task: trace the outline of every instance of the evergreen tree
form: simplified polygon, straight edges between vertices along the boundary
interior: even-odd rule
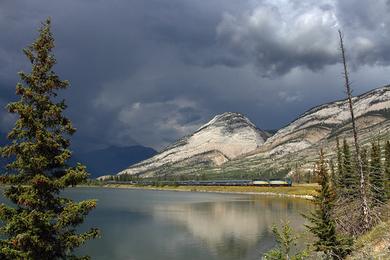
[[[387,200],[389,200],[390,198],[390,141],[387,141],[385,145],[385,161],[384,165],[385,183],[385,189],[387,196]]]
[[[330,171],[330,178],[331,190],[332,188],[335,192],[337,189],[337,179],[334,163],[332,159],[329,161]]]
[[[370,167],[368,159],[367,151],[364,147],[363,149],[362,147],[361,152],[362,168],[364,175],[368,180],[370,172],[369,167],[370,169]],[[370,194],[368,193],[369,191],[367,187],[367,189],[367,194]]]
[[[5,191],[5,196],[15,205],[9,206],[0,204],[0,219],[2,223],[0,230],[0,259],[38,259],[42,260],[61,259],[80,259],[73,254],[73,249],[80,246],[87,240],[98,236],[98,229],[92,229],[83,233],[76,233],[76,226],[81,224],[86,216],[97,205],[95,200],[75,202],[59,194],[64,188],[86,181],[88,176],[85,166],[79,164],[74,167],[67,166],[67,162],[71,155],[69,148],[69,138],[75,131],[70,120],[63,116],[63,112],[66,107],[64,101],[56,102],[57,91],[68,87],[68,82],[59,79],[52,69],[56,62],[52,52],[54,41],[50,29],[50,18],[41,27],[39,36],[33,44],[23,51],[33,66],[31,73],[19,73],[21,80],[16,86],[16,94],[20,96],[19,101],[9,104],[7,108],[10,112],[18,115],[15,125],[7,136],[13,143],[0,149],[1,156],[15,158],[8,166],[8,174],[1,176],[1,182],[11,185]]]
[[[342,168],[342,175],[340,175],[340,181],[341,195],[348,198],[354,197],[356,195],[357,181],[356,175],[354,169],[352,161],[352,158],[349,146],[346,140],[344,138],[343,143],[343,152],[342,163],[343,161]]]
[[[338,174],[341,175],[342,175],[342,167],[343,163],[342,158],[342,150],[341,150],[339,138],[337,136],[336,141],[337,157]]]
[[[293,234],[295,233],[288,223],[285,223],[283,226],[281,232],[274,224],[272,227],[272,231],[275,238],[277,244],[276,248],[272,249],[264,254],[263,259],[268,260],[301,260],[305,259],[308,255],[306,251],[304,251],[293,254],[291,252],[297,244],[298,236]]]
[[[371,147],[371,153],[370,172],[369,177],[372,197],[373,199],[373,206],[377,206],[385,202],[386,198],[385,190],[384,183],[385,185],[384,174],[381,165],[381,152],[379,142],[372,142]]]
[[[341,185],[341,178],[343,175],[343,154],[341,149],[340,146],[339,138],[337,136],[336,140],[337,152],[337,182],[336,182],[339,189]]]
[[[341,238],[336,232],[336,223],[332,216],[335,200],[335,193],[330,186],[330,180],[324,157],[322,149],[320,152],[320,158],[318,164],[317,173],[319,177],[319,182],[320,186],[317,197],[316,195],[314,201],[316,208],[309,216],[304,216],[312,223],[306,227],[317,237],[317,241],[313,244],[316,251],[323,252],[327,257],[327,259],[338,259],[343,258],[350,252],[351,240]]]

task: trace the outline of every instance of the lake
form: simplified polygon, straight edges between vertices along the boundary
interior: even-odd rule
[[[224,260],[235,259],[259,259],[262,253],[267,251],[275,245],[271,230],[272,224],[280,224],[282,220],[288,220],[294,229],[302,231],[304,220],[300,213],[307,213],[312,207],[310,202],[302,199],[295,199],[266,196],[184,192],[101,188],[70,188],[66,193],[77,200],[92,198],[98,199],[98,206],[88,217],[82,228],[91,227],[99,227],[102,232],[102,237],[88,242],[84,247],[77,251],[81,254],[88,254],[94,259],[127,260],[138,260],[213,259]]]

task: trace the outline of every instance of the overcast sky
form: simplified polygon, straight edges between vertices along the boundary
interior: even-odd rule
[[[0,107],[15,99],[14,88],[18,80],[17,71],[31,69],[21,50],[36,38],[39,25],[49,15],[52,19],[52,28],[56,42],[55,54],[58,62],[55,69],[62,79],[68,79],[71,83],[70,88],[61,94],[66,98],[69,107],[67,112],[78,130],[74,140],[75,147],[89,149],[111,145],[126,145],[139,144],[159,149],[180,137],[190,133],[215,115],[227,111],[242,112],[261,129],[281,128],[310,107],[344,97],[338,46],[337,30],[341,29],[344,33],[354,92],[358,94],[390,83],[390,0],[364,1],[360,0],[320,1],[303,0],[114,0],[0,0]],[[2,109],[0,113],[0,130],[7,131],[12,125],[12,118]]]

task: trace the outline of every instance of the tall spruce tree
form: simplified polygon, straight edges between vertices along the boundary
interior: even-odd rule
[[[77,225],[81,224],[86,216],[96,205],[96,200],[90,200],[75,202],[61,195],[60,191],[71,185],[75,185],[87,180],[88,174],[84,165],[79,164],[74,167],[68,167],[67,162],[71,156],[71,152],[68,148],[70,143],[69,138],[75,131],[70,121],[62,114],[66,106],[64,101],[57,101],[57,91],[68,87],[68,82],[62,80],[54,73],[53,68],[56,62],[52,52],[54,41],[51,31],[50,18],[43,23],[39,32],[39,36],[33,44],[23,51],[32,65],[31,73],[19,73],[21,80],[16,86],[16,94],[20,97],[19,101],[7,105],[9,112],[18,115],[15,125],[8,135],[12,143],[0,149],[1,156],[15,158],[7,167],[9,172],[1,177],[1,182],[11,185],[5,191],[5,196],[15,205],[9,206],[0,204],[0,219],[2,223],[0,230],[0,259],[38,259],[42,260],[61,259],[85,259],[85,257],[75,257],[73,249],[80,246],[89,239],[97,237],[99,232],[95,228],[83,233],[76,232]]]
[[[370,165],[369,163],[367,149],[364,147],[362,147],[361,152],[362,168],[364,175],[367,179],[366,181],[368,181],[369,176],[370,172],[369,167],[370,169]],[[369,188],[367,187],[367,193],[368,195],[370,191],[368,190]]]
[[[385,187],[387,198],[387,200],[390,200],[390,141],[386,141],[385,146],[385,161],[384,165],[385,183]]]
[[[343,155],[342,150],[340,146],[339,138],[337,136],[336,140],[337,156],[337,176],[336,187],[339,189],[341,185],[341,178],[343,175]]]
[[[385,202],[386,198],[385,189],[385,185],[384,172],[382,171],[381,162],[381,151],[379,142],[372,142],[371,145],[371,153],[370,172],[369,177],[372,197],[373,201],[372,202],[373,206],[377,206]]]
[[[314,200],[315,206],[315,210],[309,215],[305,216],[311,223],[311,225],[307,225],[308,230],[318,238],[314,243],[315,251],[324,252],[328,259],[342,259],[350,252],[351,240],[345,239],[337,235],[335,221],[332,216],[335,200],[335,193],[330,184],[330,178],[324,157],[323,151],[321,149],[317,170],[317,174],[319,178],[319,183],[320,187],[317,191],[319,195],[316,195]]]
[[[338,184],[337,184],[338,182],[337,175],[334,164],[334,163],[332,159],[329,161],[330,173],[330,178],[331,190],[332,188],[335,192],[337,190]]]
[[[351,153],[349,146],[345,138],[343,141],[343,146],[342,151],[343,155],[342,160],[342,175],[338,178],[340,178],[340,183],[341,193],[344,197],[351,198],[356,196],[357,179],[356,176],[353,165]]]

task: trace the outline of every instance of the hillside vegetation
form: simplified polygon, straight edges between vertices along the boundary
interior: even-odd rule
[[[376,225],[372,230],[358,238],[355,244],[354,249],[351,255],[347,257],[347,260],[377,259],[390,259],[390,203],[384,213],[385,220]]]

